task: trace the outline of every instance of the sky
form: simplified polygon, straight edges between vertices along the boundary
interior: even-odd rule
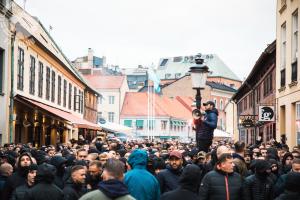
[[[76,0],[16,0],[16,2],[23,6],[25,1],[26,12],[38,17],[45,27],[53,26],[51,35],[59,46],[70,60],[87,55],[88,48],[92,48],[97,56],[106,56],[108,64],[115,64],[121,67],[136,67],[140,65],[148,66],[153,64],[158,65],[159,58],[168,57],[194,55],[198,53],[207,54],[215,53],[243,80],[249,73],[257,60],[266,47],[276,39],[276,1],[272,0],[86,0],[82,1]]]

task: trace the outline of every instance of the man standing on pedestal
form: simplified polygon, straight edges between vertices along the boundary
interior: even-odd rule
[[[217,127],[218,117],[218,111],[215,107],[215,103],[213,101],[209,101],[205,103],[202,104],[205,106],[205,114],[206,115],[202,116],[201,120],[197,120],[195,123],[196,139],[198,150],[199,151],[209,152],[208,151],[210,146],[211,146],[214,135],[213,136],[214,129],[218,128]]]

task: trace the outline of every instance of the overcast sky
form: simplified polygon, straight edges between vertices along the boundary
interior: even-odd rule
[[[108,64],[117,64],[123,67],[135,67],[140,64],[145,65],[158,64],[159,58],[164,57],[182,56],[187,55],[215,53],[242,79],[247,76],[261,53],[276,37],[276,0],[270,0],[86,0],[82,1],[76,0],[26,0],[26,9],[30,14],[39,18],[45,27],[53,26],[51,34],[61,48],[71,61],[77,57],[87,55],[87,48],[93,48],[97,56],[106,56]],[[22,6],[25,0],[16,0]]]

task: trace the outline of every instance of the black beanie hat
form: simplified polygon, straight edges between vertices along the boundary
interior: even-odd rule
[[[259,172],[263,172],[271,168],[271,166],[270,162],[269,162],[265,160],[256,160],[255,167],[256,171]]]

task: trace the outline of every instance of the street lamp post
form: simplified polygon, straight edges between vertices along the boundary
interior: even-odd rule
[[[201,93],[200,91],[204,89],[206,84],[207,77],[209,72],[209,68],[204,64],[204,60],[205,59],[201,58],[201,55],[197,55],[195,59],[196,66],[190,67],[190,71],[189,71],[191,75],[193,90],[194,88],[196,90],[196,94],[195,98],[196,102],[196,109],[192,111],[193,116],[195,119],[199,119],[201,115],[201,110],[200,112],[201,104],[201,99],[202,101]]]

